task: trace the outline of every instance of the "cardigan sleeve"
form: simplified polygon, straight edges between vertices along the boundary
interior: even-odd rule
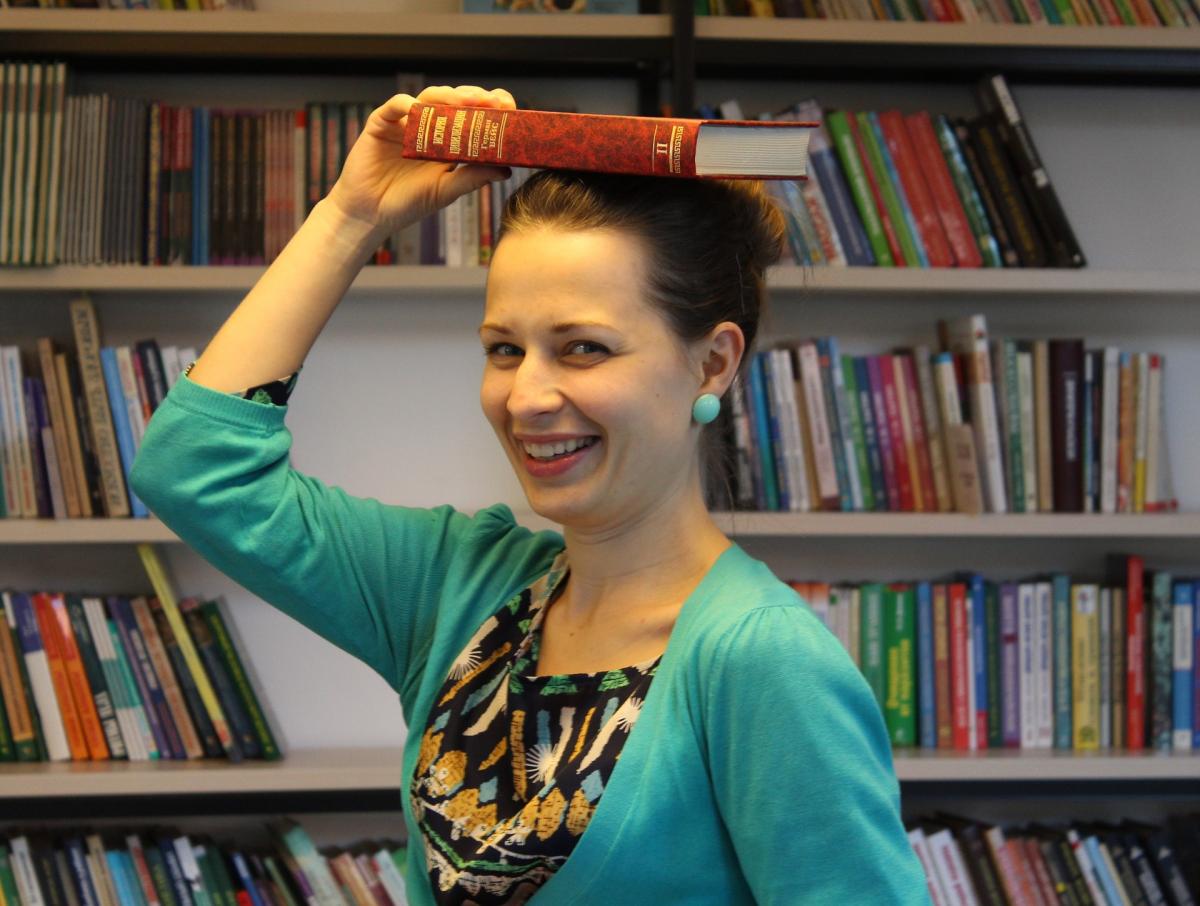
[[[356,497],[291,468],[291,434],[284,423],[288,406],[260,402],[200,385],[183,374],[152,417],[131,470],[130,485],[146,506],[184,541],[227,576],[373,668],[401,694],[418,674],[433,638],[439,603],[448,577],[489,570],[492,578],[480,578],[485,593],[503,570],[528,570],[513,539],[511,513],[501,504],[470,517],[447,505],[429,509],[386,505],[372,498]]]
[[[909,843],[900,817],[899,794],[884,720],[868,685],[835,636],[798,600],[790,604],[764,605],[746,614],[722,639],[706,683],[706,734],[715,799],[756,902],[763,904],[852,902],[858,904],[927,904],[929,896],[920,864]]]

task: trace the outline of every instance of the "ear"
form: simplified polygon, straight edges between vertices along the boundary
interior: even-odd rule
[[[733,381],[745,350],[745,341],[743,332],[735,322],[723,321],[711,330],[707,336],[696,344],[696,351],[703,373],[703,383],[699,389],[698,393],[712,393],[721,398]]]

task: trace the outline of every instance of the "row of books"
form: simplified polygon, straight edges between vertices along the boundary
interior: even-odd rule
[[[317,847],[304,825],[286,817],[266,822],[266,842],[217,841],[211,834],[188,834],[169,826],[106,830],[102,833],[87,829],[16,829],[0,837],[0,902],[12,906],[79,903],[101,906],[154,906],[159,903],[192,906],[405,906],[406,846],[395,840],[364,840],[350,846]]]
[[[1076,904],[1080,906],[1128,906],[1135,903],[1162,906],[1194,906],[1200,897],[1200,815],[1174,815],[1159,825],[1127,820],[1118,823],[1099,821],[1048,825],[1040,823],[1005,827],[942,812],[904,822],[909,840],[923,865],[933,906],[1038,906],[1042,904]]]
[[[975,84],[979,114],[969,118],[919,111],[907,115],[894,108],[882,112],[823,108],[812,98],[760,119],[823,122],[809,140],[809,178],[801,182],[770,180],[767,184],[788,218],[790,251],[796,263],[808,265],[909,267],[1082,267],[1087,263],[1005,76],[993,73]],[[701,115],[730,119],[745,119],[739,103],[732,99],[715,108],[701,107]]]
[[[111,595],[3,590],[4,619],[0,621],[0,761],[143,761],[212,758],[275,760],[282,755],[217,601],[188,598],[178,602],[156,595]]]
[[[695,0],[695,14],[821,19],[950,22],[985,22],[1044,25],[1188,27],[1200,25],[1200,5],[1193,0]]]
[[[152,337],[128,345],[102,347],[94,304],[86,295],[70,302],[76,349],[60,352],[51,336],[38,338],[35,359],[28,363],[20,346],[0,344],[0,484],[0,515],[10,518],[48,518],[149,517],[149,511],[129,488],[127,479],[148,422],[185,366],[197,358],[195,348],[159,344]]]
[[[1084,340],[989,338],[985,315],[975,315],[938,321],[940,352],[924,345],[859,356],[843,353],[836,337],[819,337],[756,352],[744,377],[733,384],[724,428],[727,473],[737,509],[765,511],[1042,512],[1147,513],[1177,510],[1167,454],[1164,395],[1165,356],[1154,353],[1085,348]],[[717,505],[722,486],[714,478],[707,489],[710,505]]]
[[[6,61],[0,71],[0,265],[264,265],[273,261],[317,202],[328,193],[373,106],[365,103],[310,103],[299,109],[234,109],[176,105],[104,94],[67,95],[70,73],[65,63]],[[385,240],[371,264],[443,264],[453,266],[488,264],[504,201],[532,172],[518,168],[507,182],[490,184]],[[417,95],[425,82],[419,74],[399,74],[396,91]]]
[[[1141,556],[1112,556],[1108,581],[1099,583],[1061,573],[1015,581],[989,579],[974,571],[947,580],[855,583],[790,582],[850,654],[874,692],[895,746],[966,751],[1008,748],[1074,750],[1200,750],[1200,615],[1197,611],[1197,581],[1162,570],[1146,573]]]

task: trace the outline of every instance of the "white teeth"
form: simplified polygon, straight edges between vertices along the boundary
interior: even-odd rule
[[[525,451],[535,458],[546,459],[584,447],[591,445],[597,438],[589,437],[550,444],[535,444],[527,443],[523,444]]]

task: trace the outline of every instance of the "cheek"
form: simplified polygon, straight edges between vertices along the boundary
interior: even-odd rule
[[[507,382],[495,375],[485,374],[481,382],[480,393],[480,402],[482,411],[490,423],[498,430],[502,430],[507,413],[506,408],[506,403],[508,395]]]

